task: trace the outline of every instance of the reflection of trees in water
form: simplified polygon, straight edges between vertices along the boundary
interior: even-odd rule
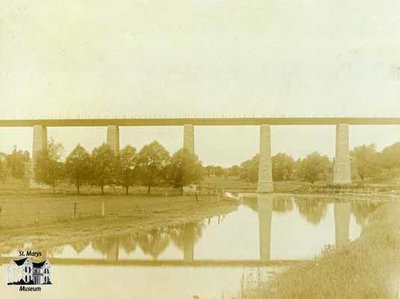
[[[136,235],[130,235],[129,238],[125,237],[120,243],[125,245],[128,253],[129,252],[135,249],[138,244],[144,253],[150,255],[154,258],[156,258],[162,254],[168,246],[171,240],[178,248],[183,250],[186,246],[193,245],[201,237],[202,233],[203,223],[188,223],[161,230],[154,230]],[[132,249],[128,251],[130,247]]]
[[[90,242],[86,240],[70,244],[78,254],[91,244],[94,250],[103,254],[107,259],[114,260],[118,260],[119,256],[119,249],[123,248],[127,254],[132,253],[139,247],[140,247],[144,254],[149,255],[156,259],[163,253],[168,246],[171,240],[172,240],[175,245],[182,250],[195,243],[202,235],[203,222],[199,223],[190,223],[171,227],[162,230],[158,229],[150,230],[152,231],[136,234],[127,234],[115,236],[108,236],[96,238]]]
[[[113,237],[102,237],[94,239],[91,243],[93,249],[100,252],[104,255],[105,255],[107,259],[112,260],[118,260],[119,256],[119,251],[120,237],[116,236],[111,236]]]
[[[273,211],[276,212],[281,213],[285,213],[291,211],[293,208],[293,199],[289,197],[288,198],[274,197],[273,200]],[[243,200],[243,204],[251,209],[256,212],[258,212],[257,196],[253,198],[246,198]]]
[[[326,216],[327,210],[327,203],[314,200],[300,199],[296,199],[295,202],[300,214],[305,217],[306,220],[310,223],[315,225],[319,224],[322,219]]]
[[[170,235],[173,242],[176,247],[180,249],[184,249],[184,247],[190,244],[194,245],[200,238],[201,238],[204,225],[203,221],[198,223],[188,223],[171,228]]]
[[[293,199],[289,198],[274,198],[273,203],[273,211],[276,212],[281,213],[285,213],[291,211],[293,208]]]
[[[38,246],[33,245],[32,248],[33,251],[38,251],[42,253],[43,257],[49,257],[57,255],[62,254],[63,250],[63,248],[61,247],[55,247],[42,249]]]
[[[150,232],[138,235],[137,241],[140,247],[144,253],[150,255],[154,258],[157,258],[168,246],[170,241],[170,237],[168,231],[160,230],[152,230]]]
[[[381,206],[381,203],[375,203],[357,202],[353,202],[351,205],[351,210],[353,214],[355,217],[357,224],[363,226],[367,224],[369,215],[373,213],[377,208]]]
[[[122,248],[128,253],[134,252],[138,246],[142,249],[143,253],[151,256],[156,259],[167,247],[169,243],[169,237],[166,231],[157,230],[153,230],[145,233],[137,234],[126,234],[117,236],[103,237],[95,239],[91,244],[92,244],[93,249],[100,252],[108,258],[106,259],[118,260],[119,254],[119,249]]]
[[[118,260],[119,256],[119,249],[122,248],[124,249],[126,253],[131,253],[136,249],[137,245],[136,236],[132,234],[125,234],[123,235],[111,236],[107,236],[96,238],[90,242],[89,240],[80,240],[82,241],[72,243],[71,245],[74,249],[76,253],[80,253],[87,247],[91,244],[93,249],[98,252],[102,253],[107,259],[114,260]]]
[[[72,244],[71,245],[76,253],[78,254],[82,252],[88,245],[89,247],[89,240],[82,240],[78,242],[76,242]]]
[[[257,197],[245,197],[243,200],[243,205],[247,206],[248,207],[252,210],[256,212],[258,211],[257,201]]]
[[[6,243],[10,240],[8,239],[0,238],[0,256],[3,255],[8,255],[12,253],[12,252],[16,250],[21,250],[19,249],[24,248],[25,242],[21,240],[14,241],[14,239],[12,243]]]
[[[135,251],[138,245],[136,235],[132,234],[127,234],[129,235],[121,236],[120,242],[121,246],[125,251],[128,254]]]
[[[127,253],[133,253],[139,247],[142,249],[143,253],[152,257],[156,258],[162,254],[168,246],[171,240],[179,249],[183,250],[194,245],[197,240],[201,238],[204,222],[198,223],[190,223],[171,227],[161,230],[156,229],[148,232],[98,237],[91,240],[85,239],[73,242],[66,241],[74,250],[78,255],[91,244],[94,251],[99,252],[109,260],[118,260],[120,247]],[[63,246],[53,246],[48,248],[44,248],[43,243],[39,240],[33,242],[28,247],[42,252],[44,256],[53,256],[58,254],[62,254]],[[8,245],[1,246],[2,254],[9,254],[16,249],[19,250],[26,247],[25,241],[18,241]]]

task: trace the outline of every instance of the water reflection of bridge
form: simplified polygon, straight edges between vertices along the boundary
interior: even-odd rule
[[[296,262],[295,260],[271,260],[271,240],[273,211],[276,212],[288,211],[292,209],[294,202],[298,207],[300,214],[303,214],[307,221],[315,225],[317,225],[326,214],[327,208],[327,203],[325,202],[276,198],[271,194],[258,194],[256,201],[251,208],[257,212],[259,225],[259,260],[240,260],[236,261],[218,260],[195,260],[195,245],[202,233],[202,224],[196,223],[188,223],[175,228],[171,228],[167,235],[163,235],[163,231],[154,231],[142,237],[138,237],[135,241],[139,243],[144,253],[149,254],[154,258],[154,261],[134,261],[131,263],[147,263],[172,265],[176,264],[183,265],[188,265],[193,264],[200,265],[211,264],[222,265],[226,263],[233,265],[236,263],[249,264],[271,265],[278,264],[288,264]],[[335,243],[336,247],[341,247],[347,244],[349,240],[350,218],[352,210],[352,206],[350,202],[334,202],[334,209],[335,233]],[[182,260],[157,260],[157,258],[167,246],[167,240],[169,237],[182,252]],[[120,241],[116,241],[107,245],[109,246],[95,245],[99,249],[106,249],[106,256],[109,261],[119,261],[119,253]],[[366,218],[365,210],[363,215],[356,217],[357,220],[363,224]]]
[[[311,200],[303,198],[280,197],[270,194],[260,194],[255,198],[244,199],[244,204],[256,213],[258,220],[258,237],[259,257],[250,260],[216,259],[205,257],[207,259],[196,259],[196,243],[202,236],[206,222],[190,223],[153,230],[145,232],[120,235],[104,235],[91,240],[85,239],[68,244],[78,254],[77,258],[68,259],[62,258],[63,254],[59,247],[42,248],[45,254],[57,263],[65,265],[112,265],[153,266],[197,266],[232,267],[237,266],[250,267],[284,265],[291,265],[300,261],[289,259],[271,259],[271,236],[274,232],[273,215],[290,212],[297,206],[298,213],[310,224],[317,225],[326,217],[327,213],[328,202]],[[333,202],[333,211],[336,247],[341,247],[349,242],[350,218],[352,213],[357,223],[362,227],[367,223],[368,214],[375,210],[379,205],[370,205],[363,203]],[[172,242],[182,255],[174,255],[168,260],[159,258]],[[85,248],[91,248],[97,253],[101,253],[103,257],[86,259],[78,257]],[[121,249],[130,254],[134,252],[139,248],[147,256],[152,258],[124,257],[120,255]],[[33,242],[31,248],[40,249],[40,245]],[[20,249],[24,246],[22,246],[14,249]]]
[[[127,266],[150,267],[259,267],[282,266],[290,266],[304,262],[306,260],[272,260],[268,261],[256,260],[205,260],[193,260],[189,261],[185,260],[152,260],[130,259],[112,260],[88,258],[51,258],[50,261],[52,265],[79,266]],[[0,257],[0,264],[5,264],[9,263],[10,259],[9,257]]]
[[[274,199],[273,200],[273,195],[267,194],[259,194],[257,197],[257,203],[259,223],[259,240],[260,260],[270,260],[271,252],[271,235],[272,215]],[[349,241],[350,216],[351,214],[351,204],[348,202],[334,202],[335,238],[335,244],[337,248],[345,246]]]

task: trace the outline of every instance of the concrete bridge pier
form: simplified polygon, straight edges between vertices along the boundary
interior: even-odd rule
[[[194,126],[191,124],[185,124],[184,127],[184,134],[183,147],[187,149],[193,154],[195,153],[194,148]]]
[[[334,167],[334,171],[333,184],[351,184],[351,167],[349,145],[349,126],[346,124],[338,124],[336,127],[336,154]]]
[[[32,152],[31,173],[30,186],[33,187],[37,187],[37,185],[34,180],[35,174],[34,175],[35,162],[38,152],[47,149],[47,127],[40,125],[34,125],[33,128],[33,141]]]
[[[195,228],[195,224],[193,223],[186,223],[185,225],[184,223],[183,236],[183,257],[184,261],[188,262],[192,262],[194,259],[194,255],[195,235],[196,231]]]
[[[34,157],[38,152],[42,150],[47,149],[47,127],[39,125],[35,125],[33,128],[33,146],[32,153]]]
[[[335,243],[337,248],[339,248],[345,246],[349,241],[349,228],[350,224],[351,204],[349,203],[334,203],[334,207],[335,229]]]
[[[257,199],[258,214],[259,226],[259,245],[260,261],[266,261],[270,260],[271,234],[272,213],[273,205],[273,199],[272,194],[258,194]]]
[[[106,246],[107,244],[108,246],[106,252],[106,259],[109,261],[118,261],[119,259],[119,251],[120,243],[118,239],[117,238],[113,238],[109,240],[105,239]]]
[[[272,166],[271,153],[271,134],[269,125],[264,124],[260,126],[260,143],[259,160],[258,183],[258,193],[266,193],[273,192]]]
[[[107,143],[113,151],[117,154],[119,153],[120,147],[120,140],[119,127],[114,125],[111,125],[107,126]]]

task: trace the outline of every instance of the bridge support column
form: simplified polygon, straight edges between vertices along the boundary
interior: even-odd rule
[[[31,171],[31,175],[30,186],[33,187],[38,187],[35,183],[35,178],[34,180],[35,175],[34,171],[35,167],[35,161],[38,153],[43,150],[47,149],[47,127],[40,125],[36,125],[34,126],[33,127],[33,139],[32,154]]]
[[[265,124],[260,126],[260,143],[259,160],[258,183],[258,193],[264,193],[273,192],[272,166],[271,155],[271,139],[270,126]]]
[[[120,146],[120,142],[119,127],[114,125],[111,125],[107,126],[107,143],[110,147],[116,154],[119,152]]]
[[[334,171],[333,184],[351,184],[351,168],[349,146],[349,126],[346,124],[339,124],[336,128],[336,155],[334,167]]]
[[[259,224],[259,246],[260,260],[265,261],[271,260],[270,259],[271,235],[272,211],[273,203],[273,199],[272,194],[258,194],[257,197],[258,216]]]
[[[335,243],[337,248],[339,248],[345,246],[349,241],[349,230],[350,220],[351,204],[349,203],[334,203],[335,230]]]
[[[111,238],[109,239],[105,238],[104,240],[106,244],[107,245],[108,245],[106,252],[106,259],[109,261],[118,261],[119,259],[119,251],[120,243],[117,237],[115,238]]]
[[[184,261],[188,262],[192,262],[194,259],[194,252],[195,236],[195,232],[196,232],[194,223],[186,223],[185,225],[184,223],[183,240],[183,249]]]
[[[184,134],[183,147],[187,149],[193,154],[195,153],[194,148],[194,126],[191,124],[185,124],[184,127]]]

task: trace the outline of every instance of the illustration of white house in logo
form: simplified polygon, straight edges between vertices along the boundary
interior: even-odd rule
[[[40,262],[33,262],[30,258],[26,257],[21,259],[12,259],[9,264],[7,269],[8,281],[8,285],[39,285],[52,284],[50,278],[51,266],[48,260]]]

